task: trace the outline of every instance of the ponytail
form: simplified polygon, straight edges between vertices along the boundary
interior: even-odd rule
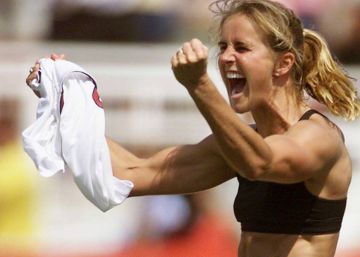
[[[360,102],[353,84],[350,79],[332,57],[325,41],[321,36],[312,30],[304,29],[304,43],[303,66],[302,86],[309,95],[319,102],[326,105],[331,112],[335,115],[340,116],[348,120],[353,120],[360,115]]]

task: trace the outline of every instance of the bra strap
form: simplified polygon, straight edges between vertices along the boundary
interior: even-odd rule
[[[302,120],[307,120],[314,114],[318,114],[325,118],[325,119],[329,120],[325,115],[316,110],[312,109],[311,109],[307,111],[300,117],[299,121]]]
[[[334,124],[339,131],[341,135],[343,142],[345,142],[345,138],[343,133],[341,129],[326,116],[320,112],[316,110],[312,109],[311,109],[307,111],[300,117],[299,121],[303,120],[307,120],[314,114],[318,114],[320,115],[333,124]]]

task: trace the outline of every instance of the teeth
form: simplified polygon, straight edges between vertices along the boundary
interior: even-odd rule
[[[227,73],[226,76],[228,79],[238,79],[245,78],[244,76],[238,73]]]

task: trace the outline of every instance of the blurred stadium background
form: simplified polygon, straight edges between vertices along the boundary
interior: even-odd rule
[[[46,179],[39,176],[33,165],[20,149],[20,132],[34,120],[37,100],[25,86],[25,77],[35,60],[53,53],[64,53],[67,59],[80,64],[97,79],[100,93],[105,105],[107,134],[141,156],[146,156],[162,147],[175,144],[196,143],[211,132],[185,90],[174,79],[170,66],[170,58],[183,42],[197,36],[211,48],[210,73],[220,90],[225,95],[215,63],[215,46],[208,37],[211,14],[208,10],[209,0],[38,0],[0,0],[0,130],[0,257],[52,256],[56,257],[83,256],[138,256],[186,256],[235,256],[240,227],[233,216],[232,205],[237,189],[237,181],[232,181],[196,196],[184,197],[150,197],[134,198],[106,213],[99,211],[86,200],[75,186],[69,174],[62,174]],[[295,9],[307,26],[321,32],[328,41],[334,54],[344,65],[350,76],[360,79],[360,0],[282,0],[288,5]],[[360,127],[359,121],[349,123],[336,119],[344,132],[354,164],[354,175],[348,199],[348,204],[338,247],[337,257],[351,257],[360,256],[360,141],[358,134]],[[193,250],[183,251],[183,255],[176,255],[171,252],[185,247],[187,241]],[[220,247],[231,249],[232,255]],[[201,216],[202,223],[197,222]]]

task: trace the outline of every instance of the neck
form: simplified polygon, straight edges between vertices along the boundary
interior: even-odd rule
[[[276,93],[273,99],[269,101],[266,101],[253,110],[252,109],[252,114],[255,121],[258,132],[264,137],[269,136],[275,134],[282,134],[286,132],[291,126],[298,122],[303,113],[310,108],[305,103],[299,102],[295,94],[290,93],[285,90],[281,93]]]

